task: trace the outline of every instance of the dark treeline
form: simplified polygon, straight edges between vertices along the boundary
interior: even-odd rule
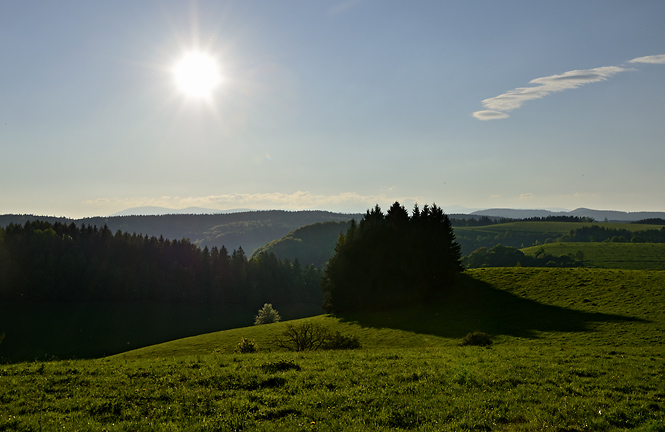
[[[310,266],[301,267],[298,261],[280,260],[273,254],[260,254],[249,261],[241,247],[229,254],[225,247],[201,249],[186,239],[174,240],[117,232],[113,234],[108,227],[68,224],[57,222],[29,221],[22,225],[12,224],[0,230],[0,299],[7,301],[130,301],[184,303],[218,303],[251,306],[277,300],[284,302],[320,303],[322,299],[320,288],[320,271]]]
[[[594,218],[588,217],[568,216],[564,215],[558,216],[552,215],[550,216],[542,217],[520,218],[491,217],[487,216],[480,216],[477,220],[475,217],[467,218],[455,218],[451,217],[451,225],[454,227],[472,227],[492,225],[515,222],[533,222],[537,221],[552,222],[594,222]]]
[[[630,222],[633,224],[642,224],[661,225],[665,225],[665,219],[661,218],[646,218],[648,219],[644,219],[636,221]]]
[[[594,226],[582,227],[570,231],[570,233],[557,239],[557,241],[564,242],[601,242],[605,241],[622,242],[636,242],[659,243],[665,242],[665,228],[641,231],[632,231],[625,229],[609,228],[593,225]]]
[[[474,227],[491,225],[512,222],[515,220],[509,218],[491,217],[487,216],[473,217],[468,218],[462,217],[455,217],[451,216],[450,219],[451,226],[456,227]]]
[[[595,219],[593,217],[579,216],[575,216],[559,215],[557,216],[553,215],[543,217],[533,217],[531,218],[517,219],[513,221],[534,221],[557,222],[595,222]]]

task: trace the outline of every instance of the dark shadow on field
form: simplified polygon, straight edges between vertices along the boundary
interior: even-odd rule
[[[167,341],[228,329],[252,325],[256,309],[247,307],[191,304],[127,303],[0,303],[0,333],[7,334],[0,345],[0,363],[40,360],[81,358],[97,358]],[[279,310],[285,319],[294,319],[319,314],[319,305],[296,304],[289,307],[280,305]]]
[[[544,304],[496,288],[490,284],[462,274],[452,290],[426,305],[414,306],[407,309],[376,311],[371,313],[339,315],[341,321],[357,323],[364,327],[390,328],[450,338],[460,338],[472,331],[481,331],[491,334],[530,338],[537,338],[536,332],[581,332],[592,331],[591,324],[597,322],[646,322],[643,319],[620,315],[589,312]]]

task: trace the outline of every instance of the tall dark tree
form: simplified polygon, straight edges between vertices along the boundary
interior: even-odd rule
[[[411,218],[403,206],[395,202],[385,216],[378,205],[368,211],[359,224],[353,223],[347,232],[339,236],[334,255],[329,262],[325,272],[323,286],[325,298],[324,307],[330,312],[344,312],[356,310],[392,307],[402,304],[426,300],[449,287],[453,282],[455,275],[463,270],[461,262],[459,245],[456,241],[449,218],[439,207],[425,205],[421,211],[416,205]]]

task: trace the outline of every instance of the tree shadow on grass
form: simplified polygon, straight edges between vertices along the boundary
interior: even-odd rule
[[[367,313],[347,314],[338,316],[342,321],[357,323],[364,327],[391,328],[449,338],[460,338],[472,331],[481,331],[496,335],[506,335],[527,338],[537,338],[537,332],[584,332],[593,331],[593,323],[647,322],[642,319],[628,316],[582,311],[540,303],[496,288],[489,283],[475,279],[468,275],[461,275],[454,287],[446,294],[428,304]]]

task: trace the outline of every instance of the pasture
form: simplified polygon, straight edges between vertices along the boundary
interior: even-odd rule
[[[289,352],[276,348],[272,342],[288,323],[240,328],[177,340],[101,359],[18,363],[0,365],[0,430],[304,430],[413,430],[428,431],[491,430],[502,431],[665,430],[665,275],[663,271],[509,268],[468,270],[455,290],[426,306],[341,317],[319,316],[291,322],[313,321],[344,334],[358,336],[363,347],[348,351]],[[461,336],[476,329],[492,334],[495,343],[489,348],[457,346]],[[261,349],[257,354],[237,354],[232,351],[241,337],[254,338]]]
[[[525,255],[535,256],[542,248],[546,254],[558,256],[576,253],[580,250],[584,255],[584,265],[588,267],[611,269],[644,269],[665,270],[665,243],[626,243],[604,242],[565,242],[563,243],[551,243],[522,249]]]

